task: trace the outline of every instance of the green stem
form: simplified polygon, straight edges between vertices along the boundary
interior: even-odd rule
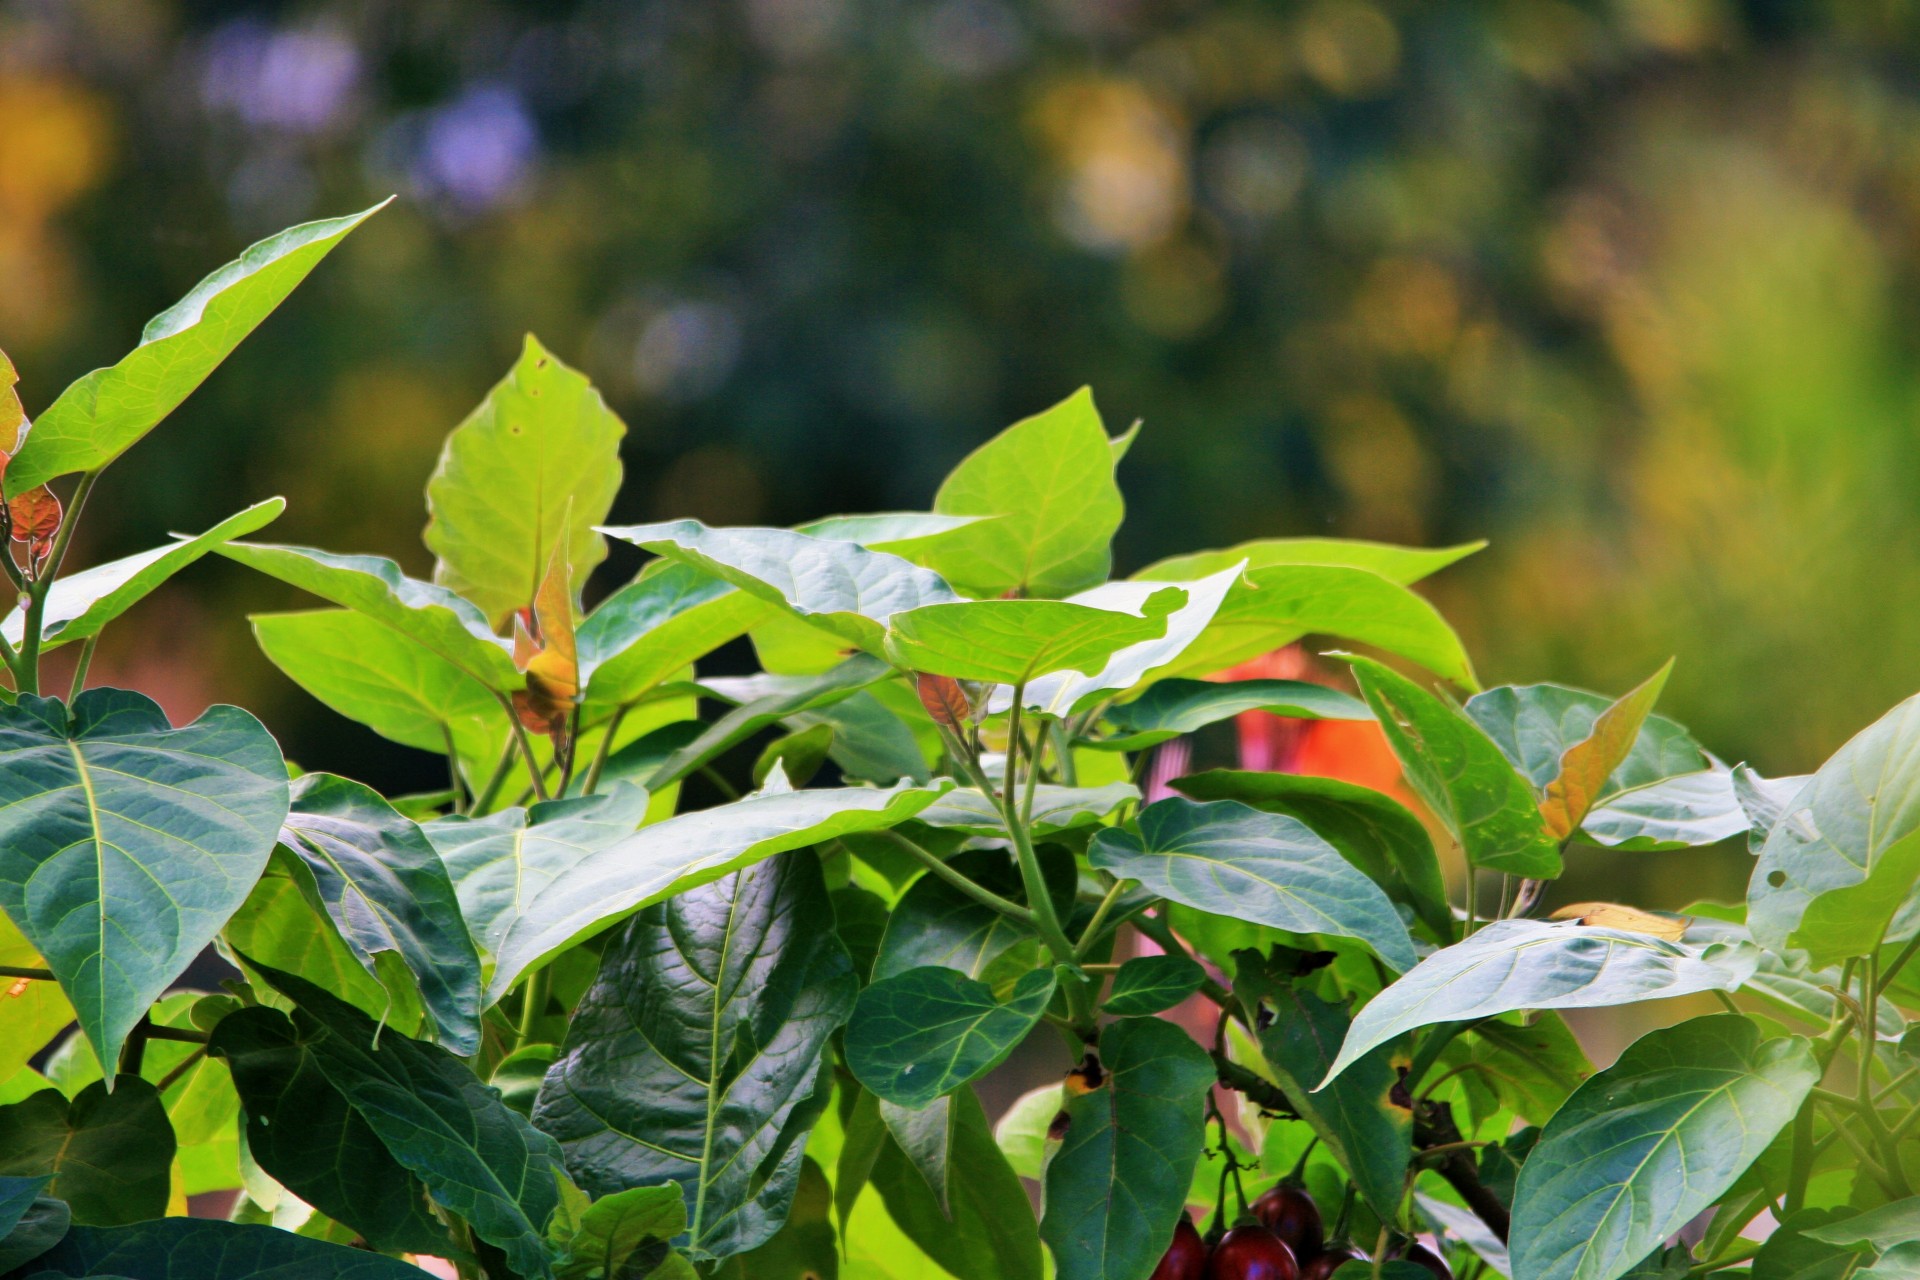
[[[56,981],[56,976],[51,970],[46,968],[0,965],[0,978],[22,979],[40,981]]]
[[[1035,919],[1032,911],[981,886],[914,841],[892,829],[883,829],[877,833],[895,844],[923,865],[927,870],[973,900],[1003,915],[1032,927]]]
[[[566,796],[571,784],[577,759],[582,709],[577,704],[569,715],[565,752],[556,793],[560,796]],[[556,738],[555,746],[557,752],[560,744]]]
[[[1061,784],[1068,787],[1078,787],[1077,768],[1071,748],[1071,737],[1064,722],[1056,720],[1050,724],[1049,731],[1051,735]]]
[[[611,718],[602,737],[583,783],[582,795],[590,795],[595,793],[618,731],[632,704],[622,704]]]
[[[510,735],[506,741],[498,761],[490,777],[469,808],[469,814],[484,815],[498,798],[510,772],[517,748],[514,738]]]
[[[1126,881],[1116,880],[1098,905],[1094,914],[1083,931],[1074,953],[1076,959],[1083,959],[1099,941],[1107,919],[1123,893]]]
[[[537,1019],[544,1013],[551,989],[551,975],[550,966],[543,966],[528,976],[522,991],[522,1005],[516,1031],[514,1052],[532,1043]]]
[[[496,692],[496,697],[508,715],[510,730],[531,777],[531,789],[535,798],[543,801],[550,798],[545,785],[543,766],[537,760],[529,734],[521,722],[509,696]]]
[[[164,1076],[155,1086],[157,1093],[163,1094],[174,1084],[205,1057],[206,1047],[198,1047]]]
[[[28,589],[29,602],[24,621],[23,638],[15,672],[19,692],[38,694],[39,690],[39,661],[46,603],[51,585],[56,580],[88,497],[98,476],[98,472],[90,471],[83,474],[71,498],[49,554]]]
[[[1034,925],[1055,964],[1072,966],[1076,958],[1075,948],[1067,936],[1051,900],[1028,825],[1016,806],[1017,768],[1023,739],[1022,710],[1025,682],[1015,684],[1009,724],[1009,746],[1006,777],[1001,800],[1003,824],[1015,849],[1029,906],[1034,915]],[[1092,1037],[1097,1027],[1090,985],[1082,978],[1069,975],[1061,982],[1069,1017],[1083,1038]],[[1033,777],[1039,763],[1036,757],[1028,755],[1028,805],[1030,809]]]
[[[454,738],[449,723],[443,720],[439,722],[448,763],[451,798],[451,810],[453,814],[460,815],[466,812],[461,799],[466,794],[465,785]]]
[[[1477,869],[1469,862],[1466,871],[1465,894],[1465,918],[1463,938],[1470,938],[1475,930],[1477,922],[1477,884],[1478,878]]]
[[[707,779],[729,803],[741,798],[741,792],[710,763],[699,767],[698,774]]]
[[[84,640],[79,658],[70,684],[68,702],[73,702],[86,688],[88,675],[99,637],[97,632]]]
[[[1920,935],[1916,935],[1880,973],[1875,986],[1876,994],[1883,992],[1892,982],[1920,948]]]

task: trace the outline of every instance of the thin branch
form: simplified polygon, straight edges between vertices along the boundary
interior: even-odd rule
[[[978,884],[919,844],[893,829],[882,829],[875,833],[892,842],[924,866],[926,870],[977,902],[1030,927],[1035,923],[1034,914],[1030,909],[1005,898]]]

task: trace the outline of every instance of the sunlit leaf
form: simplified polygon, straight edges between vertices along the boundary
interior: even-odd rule
[[[1411,548],[1367,541],[1313,538],[1278,538],[1250,541],[1227,549],[1185,554],[1160,560],[1133,575],[1137,580],[1176,581],[1200,577],[1244,561],[1248,569],[1260,569],[1275,565],[1348,567],[1367,570],[1405,586],[1447,567],[1487,546],[1484,541],[1437,549]]]
[[[1182,606],[1186,593],[1180,588],[1163,588],[1140,601],[1141,614],[1055,600],[982,600],[930,605],[895,614],[885,637],[886,657],[897,666],[914,671],[1003,684],[1022,684],[1050,672],[1098,670],[1118,652],[1166,633],[1168,614]]]
[[[1733,773],[1718,768],[1668,777],[1634,789],[1612,792],[1585,816],[1579,834],[1586,841],[1627,851],[1679,849],[1713,844],[1750,829],[1736,794]]]
[[[1574,920],[1584,925],[1602,927],[1678,941],[1686,934],[1689,923],[1688,919],[1656,914],[1625,905],[1602,902],[1584,902],[1565,905],[1555,909],[1549,917],[1554,920]]]
[[[658,562],[601,602],[576,629],[576,644],[587,703],[617,705],[631,702],[737,636],[773,609],[763,600],[688,564]]]
[[[1051,834],[1100,822],[1123,805],[1140,799],[1139,789],[1127,782],[1114,782],[1095,787],[1066,787],[1049,784],[1036,784],[1028,826],[1035,836]],[[1005,836],[1005,821],[997,801],[972,788],[955,788],[915,817],[917,821],[933,826],[957,829],[984,836]]]

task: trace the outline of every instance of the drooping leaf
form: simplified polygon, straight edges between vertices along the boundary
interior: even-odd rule
[[[1638,747],[1638,738],[1673,666],[1671,659],[1654,675],[1599,713],[1587,735],[1568,746],[1561,754],[1556,774],[1547,782],[1540,808],[1550,834],[1564,840],[1579,828],[1587,814],[1608,791],[1612,777]]]
[[[1092,865],[1124,879],[1137,880],[1155,894],[1190,906],[1296,934],[1315,934],[1358,939],[1398,972],[1412,968],[1416,957],[1404,924],[1383,891],[1328,843],[1295,818],[1260,811],[1235,801],[1200,803],[1174,797],[1147,807],[1138,816],[1139,835],[1117,827],[1100,831],[1088,852]]]
[[[93,636],[175,574],[204,556],[217,545],[251,533],[273,521],[286,508],[284,499],[272,498],[239,512],[195,537],[181,537],[170,544],[58,577],[48,591],[43,617],[42,650]],[[0,634],[17,647],[21,642],[26,618],[17,607],[0,622]]]
[[[154,1085],[138,1076],[120,1075],[111,1093],[103,1080],[86,1086],[72,1101],[56,1089],[42,1090],[24,1101],[0,1108],[0,1175],[31,1178],[51,1177],[44,1193],[69,1204],[75,1222],[106,1227],[161,1216],[166,1210],[175,1138],[166,1110]]]
[[[1796,795],[1768,836],[1755,868],[1748,895],[1748,924],[1756,940],[1776,952],[1790,945],[1808,949],[1816,966],[1872,952],[1883,941],[1902,941],[1920,931],[1920,895],[1914,892],[1920,869],[1920,696],[1903,702],[1840,748]]]
[[[427,1186],[435,1201],[465,1219],[479,1238],[501,1250],[519,1274],[531,1280],[551,1280],[552,1272],[542,1233],[556,1205],[559,1152],[553,1141],[504,1104],[461,1059],[440,1048],[381,1029],[371,1018],[325,991],[289,974],[268,972],[269,981],[297,1004],[291,1019],[299,1041],[321,1073],[365,1121],[396,1161]]]
[[[1106,1026],[1101,1032],[1098,1080],[1084,1080],[1086,1088],[1067,1090],[1065,1138],[1046,1165],[1040,1234],[1052,1253],[1059,1280],[1147,1280],[1166,1247],[1184,1203],[1204,1139],[1204,1102],[1217,1077],[1209,1055],[1176,1025],[1154,1018],[1127,1018]]]
[[[924,708],[936,723],[945,728],[961,730],[973,723],[974,715],[971,700],[959,682],[952,677],[916,672],[915,679],[916,693]]]
[[[0,1269],[10,1270],[32,1261],[51,1249],[67,1232],[71,1223],[71,1209],[65,1202],[42,1194],[51,1180],[48,1176],[25,1177],[0,1177]]]
[[[1084,745],[1104,750],[1136,751],[1252,710],[1301,719],[1367,720],[1373,716],[1364,703],[1341,691],[1302,681],[1267,679],[1229,682],[1171,679],[1157,682],[1135,701],[1108,709],[1104,716],[1117,732],[1104,738],[1088,740]]]
[[[1636,933],[1563,922],[1512,919],[1493,922],[1464,941],[1429,956],[1360,1011],[1329,1075],[1334,1076],[1372,1048],[1412,1029],[1443,1022],[1478,1019],[1520,1009],[1579,1008],[1615,1005],[1705,991],[1738,989],[1752,974],[1758,959],[1754,948],[1738,943],[1685,944]]]
[[[115,1062],[126,1033],[239,908],[267,861],[289,803],[286,771],[277,744],[257,719],[235,707],[215,706],[185,728],[171,728],[158,705],[137,692],[93,688],[72,704],[27,694],[0,709],[0,904],[58,977],[101,1061]]]
[[[1069,671],[1097,672],[1120,651],[1165,635],[1168,615],[1183,605],[1186,593],[1181,588],[1164,588],[1140,602],[1141,613],[1054,600],[980,600],[928,605],[894,614],[885,639],[886,658],[906,670],[1012,685],[1022,684],[1047,673]]]
[[[1502,1276],[1512,1277],[1511,1261],[1506,1246],[1496,1234],[1472,1211],[1430,1195],[1416,1192],[1414,1198],[1421,1215],[1432,1225],[1437,1233],[1444,1233],[1465,1244],[1494,1272]],[[1365,1269],[1371,1277],[1370,1266]]]
[[[442,587],[405,577],[396,563],[383,557],[339,555],[309,548],[229,541],[215,548],[219,554],[341,606],[367,616],[444,659],[491,691],[507,694],[522,684],[507,642],[492,633],[484,615],[469,602]]]
[[[1726,1191],[1792,1119],[1821,1073],[1807,1041],[1797,1037],[1763,1041],[1758,1025],[1741,1014],[1707,1016],[1650,1033],[1630,1047],[1613,1066],[1584,1084],[1546,1126],[1519,1174],[1511,1239],[1515,1273],[1536,1280],[1615,1280]]]
[[[845,778],[890,785],[904,778],[925,783],[931,776],[931,768],[912,729],[870,689],[857,691],[848,698],[791,714],[784,722],[798,732],[821,729],[831,730],[826,752]]]
[[[557,1280],[637,1280],[654,1275],[654,1270],[671,1251],[668,1244],[687,1229],[685,1202],[678,1184],[630,1188],[597,1199],[582,1213],[579,1224],[562,1244],[566,1255],[556,1268]]]
[[[1005,1003],[996,1000],[990,987],[946,966],[925,966],[877,981],[861,992],[848,1023],[844,1051],[848,1067],[864,1086],[883,1100],[908,1108],[918,1109],[987,1073],[1004,1060],[1035,1026],[1053,994],[1056,982],[1051,969],[1033,971],[1021,978]]]
[[[646,906],[736,872],[774,854],[826,841],[850,832],[889,827],[917,813],[941,793],[944,784],[925,788],[902,784],[892,789],[844,788],[758,794],[731,805],[679,815],[647,827],[590,853],[555,874],[537,896],[526,902],[492,943],[494,967],[486,998],[496,1001],[522,973],[567,947]]]
[[[940,1098],[918,1111],[876,1098],[878,1113],[888,1136],[899,1153],[913,1168],[931,1193],[942,1218],[951,1221],[953,1216],[952,1192],[955,1133],[959,1118],[955,1100],[971,1089],[964,1089]]]
[[[329,1080],[294,1022],[277,1010],[259,1006],[240,1009],[221,1020],[212,1033],[208,1051],[226,1061],[244,1106],[247,1147],[253,1160],[275,1180],[321,1212],[361,1233],[375,1249],[445,1255],[453,1246],[445,1227],[432,1214],[424,1185],[389,1152],[378,1131]]]
[[[1863,1213],[1803,1232],[1808,1238],[1847,1248],[1885,1250],[1920,1238],[1920,1197],[1910,1197],[1868,1210]]]
[[[765,601],[687,564],[658,562],[600,603],[577,628],[576,640],[586,702],[593,705],[627,704],[685,669],[690,664],[737,637],[772,610]]]
[[[838,1280],[842,1273],[840,1243],[834,1231],[832,1198],[838,1187],[831,1187],[819,1164],[812,1157],[803,1158],[798,1183],[786,1222],[770,1240],[751,1251],[733,1256],[711,1273],[711,1280]],[[668,1272],[648,1280],[681,1280],[679,1273]],[[685,1280],[692,1280],[690,1267]]]
[[[515,609],[529,605],[555,546],[561,543],[574,570],[582,580],[605,558],[605,544],[593,527],[604,520],[622,481],[618,447],[626,429],[585,377],[558,360],[529,333],[514,367],[448,437],[426,489],[429,517],[423,540],[436,557],[434,580],[476,604],[497,629]]]
[[[698,682],[701,690],[737,708],[675,766],[687,769],[695,759],[728,747],[774,722],[796,731],[825,727],[833,730],[828,752],[847,777],[890,784],[905,776],[924,782],[931,771],[908,724],[868,693],[874,685],[893,674],[876,660],[861,654],[814,675],[762,675],[709,678]]]
[[[898,612],[957,599],[939,575],[890,554],[868,550],[855,543],[811,537],[787,530],[763,528],[711,528],[694,519],[648,525],[600,528],[601,532],[690,565],[723,580],[869,652],[877,652],[889,619]]]
[[[178,302],[149,321],[136,348],[112,367],[94,370],[65,389],[34,424],[27,441],[7,465],[4,492],[9,499],[68,473],[97,470],[114,459],[171,413],[346,235],[383,205],[355,215],[301,224],[254,244],[237,259],[214,271]]]
[[[826,517],[796,525],[795,531],[814,537],[854,542],[871,549],[891,552],[922,563],[921,554],[929,543],[982,521],[980,516],[945,515],[931,512],[882,512]]]
[[[1579,835],[1586,841],[1627,851],[1654,851],[1696,847],[1715,843],[1748,830],[1748,821],[1735,794],[1733,775],[1725,769],[1712,769],[1691,773],[1679,774],[1630,790],[1614,791],[1585,817]]]
[[[1358,657],[1351,661],[1363,695],[1375,713],[1411,787],[1459,843],[1475,867],[1526,877],[1554,878],[1564,869],[1560,852],[1541,817],[1532,789],[1500,750],[1473,721],[1401,675],[1372,660]]]
[[[1592,735],[1597,722],[1612,704],[1605,696],[1556,684],[1545,683],[1519,686],[1502,686],[1477,694],[1466,702],[1466,712],[1524,775],[1543,791],[1559,773],[1565,752]],[[1646,714],[1625,755],[1609,772],[1599,794],[1642,787],[1676,775],[1697,772],[1709,766],[1703,751],[1682,726],[1665,717]]]
[[[398,813],[377,793],[362,784],[325,773],[307,774],[293,784],[291,809],[280,837],[312,876],[320,901],[370,974],[376,974],[377,956],[390,952],[404,961],[445,1044],[458,1054],[471,1055],[479,1046],[480,963],[445,864],[418,825]]]
[[[1206,977],[1205,971],[1191,959],[1182,955],[1138,956],[1124,963],[1116,974],[1102,1007],[1106,1013],[1116,1016],[1142,1016],[1154,1014],[1177,1005],[1199,989]]]
[[[900,1228],[948,1273],[960,1280],[1040,1280],[1042,1273],[1041,1247],[1031,1204],[1020,1181],[995,1143],[984,1113],[971,1088],[962,1088],[951,1096],[951,1203],[944,1208],[921,1177],[899,1139],[884,1145],[873,1167],[872,1180]]]
[[[1804,950],[1790,949],[1784,952],[1760,951],[1755,972],[1741,988],[1743,993],[1757,997],[1817,1027],[1826,1027],[1840,1009],[1836,992],[1843,990],[1841,966],[1816,967]],[[1727,907],[1705,902],[1688,905],[1681,914],[1688,922],[1685,940],[1691,943],[1752,943],[1744,924],[1744,906]],[[1897,1042],[1907,1031],[1907,1021],[1896,1005],[1883,997],[1877,1008],[1877,1034],[1882,1041]]]
[[[599,977],[580,1005],[536,1106],[536,1122],[559,1141],[576,1182],[596,1194],[675,1180],[686,1196],[691,1249],[721,1259],[763,1244],[779,1229],[797,1185],[805,1138],[826,1098],[815,1094],[822,1050],[851,1008],[856,986],[844,948],[819,922],[831,911],[816,858],[799,854],[763,862],[649,907],[632,920],[603,959]]]
[[[883,662],[866,654],[856,654],[821,674],[808,676],[765,675],[717,680],[704,683],[701,688],[738,705],[672,754],[646,780],[648,786],[656,789],[678,780],[763,729],[800,714],[836,704],[891,674]]]
[[[1034,835],[1042,836],[1097,823],[1123,805],[1141,798],[1138,788],[1127,782],[1113,782],[1094,787],[1066,787],[1049,784],[1037,784],[1029,828]],[[917,821],[933,826],[961,830],[975,835],[1002,836],[1006,833],[998,803],[973,788],[955,788],[915,817]]]
[[[1406,586],[1447,567],[1486,546],[1484,541],[1432,549],[1407,547],[1357,540],[1309,538],[1277,538],[1252,541],[1222,550],[1197,552],[1163,559],[1132,575],[1136,578],[1172,582],[1202,576],[1243,561],[1250,570],[1277,565],[1300,566],[1341,566],[1367,570]]]
[[[1125,506],[1114,478],[1116,459],[1090,391],[1084,388],[1052,408],[1014,424],[967,456],[944,481],[932,505],[938,514],[994,517],[953,533],[928,550],[927,561],[964,592],[977,597],[998,596],[1015,589],[1034,596],[1061,597],[1106,579],[1111,561],[1109,544],[1122,519]]]
[[[62,1241],[15,1276],[67,1280],[123,1278],[127,1280],[420,1280],[421,1270],[404,1261],[264,1225],[248,1225],[203,1218],[168,1218],[112,1228],[75,1227]]]
[[[1212,770],[1175,780],[1175,789],[1196,800],[1236,800],[1261,810],[1296,818],[1333,846],[1386,892],[1390,899],[1409,908],[1437,941],[1452,941],[1454,924],[1433,842],[1419,819],[1397,802],[1380,792],[1336,779],[1254,771]]]
[[[1352,1178],[1358,1193],[1384,1218],[1392,1219],[1403,1195],[1408,1164],[1412,1157],[1412,1110],[1392,1096],[1399,1079],[1385,1052],[1377,1049],[1354,1062],[1327,1089],[1311,1092],[1327,1074],[1348,1032],[1347,1012],[1270,970],[1258,954],[1243,951],[1237,955],[1234,993],[1256,1030],[1261,1052],[1291,1101]]]

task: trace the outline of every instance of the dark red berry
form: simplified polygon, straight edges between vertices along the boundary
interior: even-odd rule
[[[1292,1250],[1269,1230],[1257,1224],[1233,1227],[1214,1249],[1207,1274],[1207,1280],[1298,1280],[1298,1266]]]
[[[1334,1273],[1347,1262],[1363,1260],[1357,1250],[1347,1245],[1335,1243],[1301,1265],[1300,1280],[1330,1280]]]
[[[1324,1240],[1324,1230],[1321,1216],[1311,1196],[1302,1188],[1288,1186],[1284,1183],[1275,1186],[1260,1195],[1251,1208],[1262,1223],[1290,1247],[1297,1259],[1309,1259],[1321,1250]]]
[[[1424,1268],[1432,1274],[1436,1280],[1453,1280],[1452,1274],[1445,1261],[1422,1245],[1416,1243],[1406,1252],[1405,1259]]]
[[[1149,1280],[1203,1280],[1209,1252],[1190,1218],[1184,1211],[1173,1233],[1172,1241]]]

